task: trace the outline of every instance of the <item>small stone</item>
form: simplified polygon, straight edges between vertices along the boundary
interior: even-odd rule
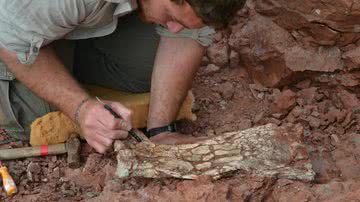
[[[331,137],[331,140],[333,144],[334,145],[340,142],[340,141],[337,135],[335,134],[333,134],[329,137]]]
[[[299,88],[300,89],[304,89],[309,88],[311,84],[311,80],[307,79],[308,80],[304,80],[296,84],[295,87]]]
[[[208,75],[212,75],[220,71],[220,67],[219,67],[214,64],[211,64],[207,65],[204,71],[205,74]]]
[[[239,67],[240,59],[240,57],[238,53],[232,50],[231,49],[230,56],[230,66],[231,68],[235,68]]]
[[[350,124],[350,123],[352,119],[352,114],[353,116],[352,112],[349,112],[346,116],[344,120],[341,124],[344,128],[345,127],[349,124]]]
[[[261,100],[264,99],[265,95],[265,93],[264,92],[260,92],[259,95],[258,93],[256,97]]]
[[[263,111],[259,112],[261,113],[256,114],[253,120],[253,121],[255,124],[259,123],[262,118],[263,120],[263,118],[265,114],[265,112]]]
[[[207,56],[205,56],[202,58],[201,65],[202,66],[207,66],[210,62]]]
[[[54,162],[58,161],[57,160],[57,155],[56,157],[55,155],[51,157],[51,161]]]
[[[292,114],[295,118],[299,117],[302,113],[303,109],[301,107],[297,106],[295,107],[294,107],[290,114]]]
[[[234,87],[231,83],[232,82],[227,82],[220,84],[217,88],[217,90],[225,100],[230,100],[233,96],[235,92],[235,88]]]
[[[238,125],[238,129],[240,130],[244,130],[252,127],[252,121],[249,119],[242,119]]]
[[[30,162],[28,166],[27,167],[27,176],[30,181],[33,181],[38,182],[39,180],[40,175],[39,177],[39,175],[41,171],[41,167],[40,167],[39,163]]]
[[[267,123],[271,123],[277,125],[277,126],[281,125],[281,121],[275,118],[267,118],[266,121]]]
[[[341,101],[343,105],[346,109],[348,109],[352,110],[360,107],[360,101],[355,94],[348,92],[347,90],[341,89],[337,94],[338,97]]]
[[[273,117],[277,119],[282,119],[284,116],[284,114],[280,113],[276,113],[272,114]]]
[[[309,120],[309,125],[313,128],[319,128],[321,124],[321,120],[315,117],[311,116],[307,119]]]
[[[320,115],[320,113],[316,111],[314,111],[310,114],[314,117],[319,117]]]
[[[285,112],[292,109],[295,106],[296,102],[296,95],[293,91],[289,90],[286,90],[282,92],[281,93],[278,97],[276,97],[274,102],[272,106],[272,111],[275,112]]]
[[[60,171],[59,167],[57,167],[53,169],[52,176],[53,177],[56,179],[60,178]]]
[[[220,67],[225,67],[229,62],[229,46],[225,43],[215,43],[207,49],[207,55],[210,61]]]
[[[317,93],[317,88],[313,87],[311,88],[304,89],[300,91],[297,93],[299,98],[302,98],[304,100],[305,104],[311,104],[315,101],[315,97]]]
[[[212,129],[210,129],[205,132],[206,136],[211,137],[215,136],[215,131]]]

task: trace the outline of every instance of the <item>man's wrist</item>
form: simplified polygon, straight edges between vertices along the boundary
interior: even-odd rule
[[[146,135],[149,139],[150,138],[165,132],[177,132],[177,126],[175,122],[173,122],[169,124],[164,126],[153,128],[148,129],[146,133]]]
[[[80,125],[80,113],[82,108],[87,102],[91,100],[91,97],[85,97],[85,98],[81,100],[81,101],[77,106],[74,113],[74,120],[77,125]]]

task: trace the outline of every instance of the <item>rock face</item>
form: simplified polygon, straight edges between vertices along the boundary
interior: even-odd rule
[[[359,1],[340,0],[326,1],[300,0],[289,1],[283,0],[248,0],[247,5],[241,12],[230,29],[230,34],[227,35],[227,39],[219,41],[214,47],[228,47],[222,43],[225,41],[229,44],[230,50],[224,48],[224,51],[231,53],[231,60],[236,61],[234,57],[238,56],[241,64],[246,67],[255,82],[260,83],[266,86],[277,86],[287,84],[315,72],[324,72],[345,71],[358,68],[360,67],[360,44],[358,41],[360,37],[360,5]],[[215,60],[213,51],[209,51],[212,59],[218,65],[224,64],[224,53]],[[310,73],[305,75],[303,72]]]
[[[303,128],[299,125],[291,125],[280,127],[270,124],[241,131],[225,133],[216,137],[198,142],[199,143],[180,145],[157,145],[147,140],[139,144],[117,141],[115,144],[115,149],[118,153],[117,157],[118,163],[117,174],[119,177],[140,176],[150,178],[165,178],[172,177],[186,179],[196,179],[200,176],[205,175],[217,179],[238,170],[261,176],[278,177],[283,178],[304,180],[309,181],[313,180],[315,174],[310,163],[308,154],[302,142],[303,134]]]

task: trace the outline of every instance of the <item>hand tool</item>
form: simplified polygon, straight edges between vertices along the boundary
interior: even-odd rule
[[[98,100],[102,105],[103,103],[104,108],[111,113],[114,117],[118,119],[122,119],[122,117],[113,110],[110,105],[109,105],[105,103],[98,97],[95,98]],[[138,142],[142,142],[143,140],[138,134],[137,136],[136,130],[132,128],[130,131],[127,132],[130,134],[131,138],[132,137]]]
[[[67,153],[67,158],[68,164],[70,168],[76,168],[80,167],[80,158],[79,154],[80,148],[80,140],[77,138],[71,138],[64,144],[48,145],[33,147],[20,148],[12,149],[6,149],[0,150],[0,160],[8,160],[24,158],[31,157],[43,156],[52,155],[63,154]]]
[[[7,167],[3,166],[2,162],[0,160],[0,174],[2,178],[2,181],[4,189],[8,196],[10,197],[17,192],[17,188],[15,183],[13,179],[9,173]]]

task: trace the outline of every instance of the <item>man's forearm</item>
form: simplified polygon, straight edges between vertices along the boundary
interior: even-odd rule
[[[16,78],[36,94],[45,100],[58,108],[72,118],[75,110],[77,106],[82,100],[88,96],[87,94],[76,81],[68,72],[51,47],[42,48],[38,57],[34,64],[30,65],[22,65],[17,59],[16,54],[0,48],[0,57],[7,65],[10,71],[15,74]]]
[[[192,39],[186,38],[170,38],[162,37],[159,47],[154,66],[151,88],[151,95],[148,128],[152,128],[165,125],[171,122],[175,119],[180,108],[186,96],[188,91],[191,87],[193,79],[203,56],[205,48]]]

